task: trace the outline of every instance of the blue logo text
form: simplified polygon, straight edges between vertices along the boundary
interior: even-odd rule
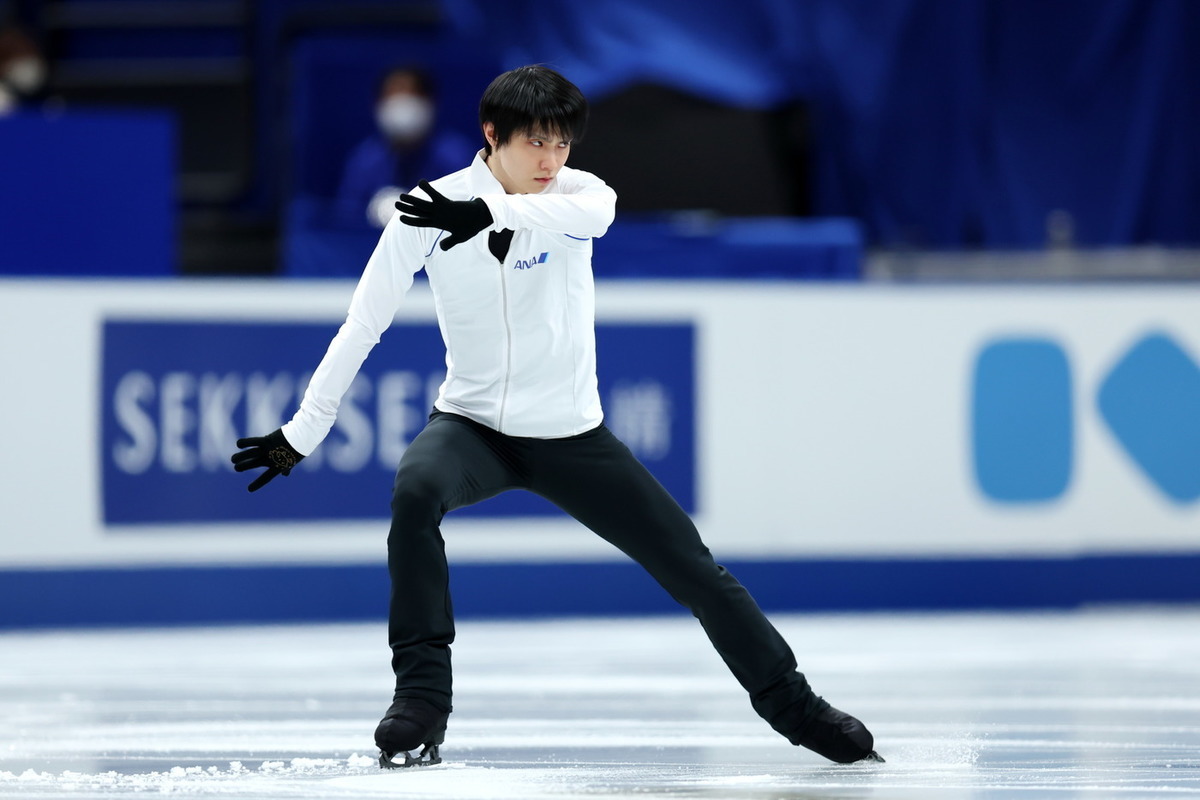
[[[529,269],[536,265],[545,263],[548,259],[548,252],[544,252],[537,256],[526,259],[518,259],[514,265],[514,269]]]

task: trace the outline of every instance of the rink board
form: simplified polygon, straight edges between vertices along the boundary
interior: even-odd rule
[[[725,566],[744,584],[766,612],[806,612],[1053,609],[1073,609],[1102,604],[1195,602],[1200,555],[1098,556],[1070,558],[929,560],[902,559],[726,562]],[[383,565],[362,566],[276,566],[20,571],[0,571],[0,607],[4,608],[4,628],[34,627],[223,624],[227,623],[383,620],[387,615],[388,581]],[[453,564],[450,571],[455,614],[459,619],[583,616],[662,615],[683,610],[634,563]]]
[[[609,423],[691,513],[717,559],[737,568],[765,605],[779,609],[1061,607],[1097,602],[1200,600],[1200,358],[1200,288],[1180,285],[916,287],[700,282],[601,282],[596,302],[601,388]],[[330,439],[296,472],[252,496],[227,463],[232,438],[263,432],[289,417],[310,371],[343,318],[354,284],[342,281],[8,281],[0,282],[0,368],[14,390],[0,394],[9,458],[0,463],[0,626],[377,617],[386,607],[385,542],[393,465],[420,426],[437,383],[441,353],[429,290],[419,283],[374,352]],[[446,518],[443,531],[456,576],[455,598],[463,614],[643,613],[671,609],[671,601],[619,553],[537,499],[514,493]]]

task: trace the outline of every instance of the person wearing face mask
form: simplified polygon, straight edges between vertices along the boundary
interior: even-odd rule
[[[14,112],[19,109],[37,106],[44,97],[46,78],[46,65],[36,44],[23,30],[14,26],[7,26],[0,30],[0,115]]]
[[[340,222],[355,226],[366,224],[376,228],[383,228],[394,211],[394,204],[400,193],[415,186],[423,176],[449,173],[470,159],[475,149],[470,141],[455,132],[438,128],[431,81],[423,71],[414,67],[400,67],[389,70],[381,81],[375,109],[376,132],[355,147],[347,159],[335,200],[335,212]]]

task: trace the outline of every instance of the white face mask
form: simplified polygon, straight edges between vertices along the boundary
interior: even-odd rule
[[[12,61],[4,72],[4,80],[21,95],[35,95],[42,87],[45,81],[46,73],[45,66],[39,58],[28,56]]]
[[[403,140],[413,140],[421,138],[429,131],[433,117],[433,107],[430,101],[419,95],[393,95],[380,103],[376,109],[376,121],[381,131],[389,138]]]

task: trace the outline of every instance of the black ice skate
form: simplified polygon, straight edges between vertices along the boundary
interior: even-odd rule
[[[380,767],[387,769],[434,765],[441,762],[439,747],[443,743],[449,713],[422,699],[401,697],[396,698],[376,729],[375,741],[380,750]],[[409,752],[418,749],[419,753],[415,757]],[[396,757],[403,754],[402,762]]]
[[[872,733],[856,718],[826,704],[825,708],[815,713],[805,724],[796,735],[789,737],[793,744],[803,746],[837,763],[852,763],[861,761],[876,762],[885,761],[873,748],[874,742]]]

